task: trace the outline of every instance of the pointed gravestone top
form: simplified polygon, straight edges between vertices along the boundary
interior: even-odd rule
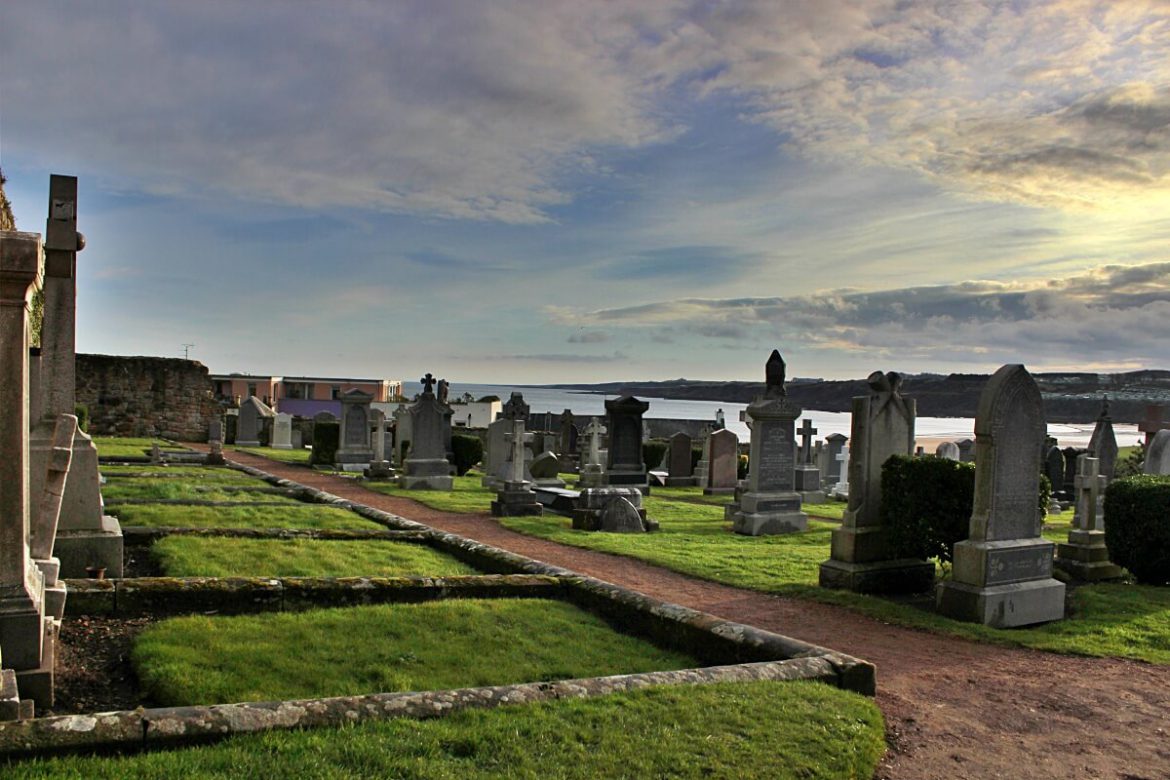
[[[774,349],[765,365],[765,378],[766,382],[765,393],[765,398],[775,398],[785,396],[786,365],[778,350]]]
[[[1102,408],[1088,446],[1088,453],[1099,460],[1098,469],[1099,475],[1109,480],[1113,479],[1119,449],[1109,413],[1109,404],[1107,397],[1103,400]]]
[[[512,392],[510,398],[502,407],[502,415],[504,419],[514,420],[519,419],[527,420],[530,413],[530,406],[524,401],[522,393],[518,392]]]

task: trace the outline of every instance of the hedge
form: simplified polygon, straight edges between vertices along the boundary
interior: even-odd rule
[[[945,562],[951,562],[954,544],[967,538],[974,499],[975,464],[931,456],[915,458],[903,456],[893,456],[882,466],[882,499],[880,508],[881,522],[890,529],[893,557],[927,559],[936,557]]]
[[[452,449],[452,460],[458,476],[464,476],[469,469],[481,461],[483,457],[483,444],[479,437],[471,435],[452,435],[451,443]]]
[[[1105,540],[1113,562],[1126,568],[1141,584],[1158,585],[1170,584],[1170,476],[1139,475],[1115,480],[1107,488],[1105,498]]]
[[[330,466],[334,465],[340,438],[340,424],[335,422],[317,422],[314,427],[313,442],[310,460],[310,465],[325,465]]]

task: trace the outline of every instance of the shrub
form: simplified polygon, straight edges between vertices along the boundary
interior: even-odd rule
[[[1047,514],[1051,501],[1053,492],[1053,488],[1049,477],[1045,474],[1041,472],[1039,486],[1039,505],[1042,518]]]
[[[662,440],[650,440],[642,444],[643,461],[647,470],[656,469],[661,463],[668,448],[668,443]]]
[[[453,435],[451,440],[452,452],[452,462],[456,469],[457,475],[462,476],[473,466],[480,462],[483,456],[483,443],[477,436],[467,435]]]
[[[75,415],[78,421],[78,430],[82,432],[88,432],[88,417],[89,413],[88,408],[85,404],[75,403]]]
[[[1165,585],[1170,583],[1170,476],[1141,475],[1114,480],[1107,489],[1105,499],[1105,539],[1112,561],[1128,569],[1140,584]]]
[[[334,465],[336,453],[339,446],[340,434],[340,424],[335,422],[317,422],[314,428],[313,443],[310,459],[310,465]]]
[[[737,479],[742,480],[746,479],[749,471],[749,456],[745,455],[737,455]]]
[[[1135,447],[1127,448],[1123,455],[1116,460],[1114,478],[1119,479],[1125,477],[1136,476],[1144,473],[1143,469],[1146,452],[1145,441],[1141,440]]]
[[[975,464],[931,456],[918,458],[894,455],[882,466],[882,500],[880,510],[882,523],[890,529],[893,556],[926,559],[936,557],[945,562],[951,561],[954,544],[967,538],[974,497]]]

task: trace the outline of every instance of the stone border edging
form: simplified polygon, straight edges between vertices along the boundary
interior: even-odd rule
[[[334,541],[357,540],[380,540],[422,543],[429,542],[429,536],[423,532],[406,530],[322,529],[209,527],[205,528],[164,526],[124,526],[122,530],[125,544],[136,545],[147,545],[167,536],[228,537],[259,539],[309,539]]]

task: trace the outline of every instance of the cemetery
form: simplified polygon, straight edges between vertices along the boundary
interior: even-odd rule
[[[895,730],[918,722],[883,700],[883,668],[868,657],[867,632],[883,626],[907,654],[918,640],[957,652],[967,641],[990,653],[1022,646],[1120,678],[1134,661],[1166,691],[1170,665],[1170,430],[1150,423],[1147,443],[1119,448],[1105,400],[1087,449],[1047,440],[1042,393],[1024,365],[1003,365],[982,390],[972,439],[942,442],[929,454],[916,444],[914,391],[896,371],[874,371],[853,401],[850,436],[819,434],[787,391],[787,365],[777,349],[764,362],[765,384],[744,415],[751,437],[742,443],[718,418],[651,439],[645,416],[651,403],[629,394],[606,400],[604,418],[536,410],[516,391],[490,421],[454,415],[446,381],[427,372],[410,398],[384,410],[358,386],[338,394],[337,410],[301,415],[275,410],[257,396],[227,400],[199,438],[89,436],[76,399],[75,268],[84,240],[76,229],[76,178],[54,176],[45,233],[0,233],[0,290],[2,294],[0,445],[6,452],[0,501],[0,756],[9,777],[185,771],[226,761],[264,773],[271,750],[287,774],[312,751],[347,766],[346,751],[392,775],[427,762],[423,775],[467,770],[556,776],[595,745],[575,776],[680,773],[712,761],[717,776],[751,776],[870,777],[899,750]],[[30,350],[29,300],[38,284],[46,302],[38,349]],[[738,598],[757,606],[740,621],[715,611]],[[708,594],[697,608],[674,600],[675,590]]]

